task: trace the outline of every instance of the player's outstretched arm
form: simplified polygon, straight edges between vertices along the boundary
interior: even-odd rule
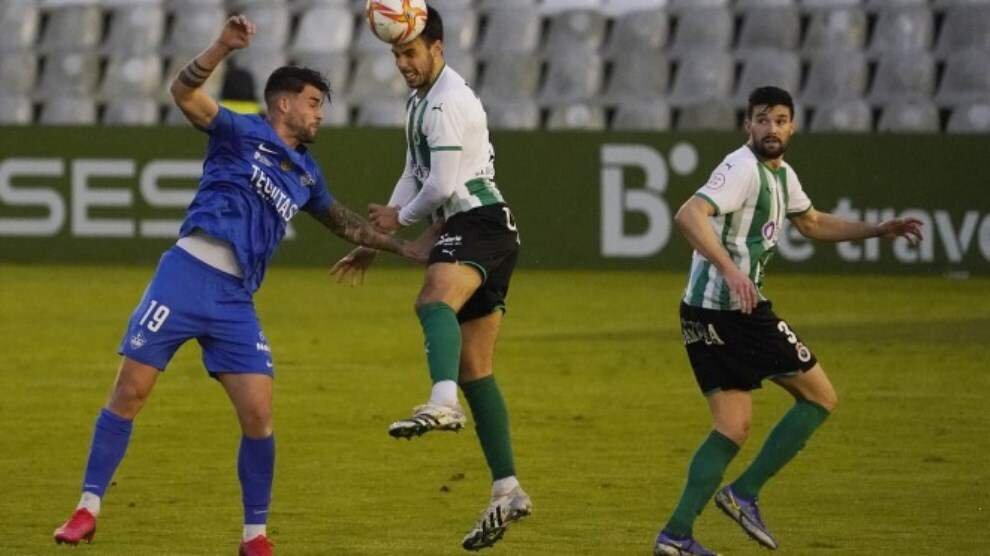
[[[709,218],[715,214],[714,207],[701,197],[693,196],[682,205],[675,216],[675,221],[684,236],[690,244],[719,270],[724,277],[732,294],[739,299],[741,311],[746,314],[750,313],[760,300],[755,286],[749,276],[739,268],[719,241],[709,222]]]
[[[205,50],[188,63],[172,81],[170,91],[175,102],[190,122],[198,128],[206,128],[219,111],[219,104],[203,90],[202,86],[219,64],[234,51],[248,47],[257,27],[243,15],[234,15],[227,20],[218,38]]]
[[[818,240],[835,242],[856,240],[874,237],[883,237],[890,239],[905,237],[913,245],[918,243],[922,238],[922,221],[913,218],[893,219],[877,224],[847,219],[828,213],[818,212],[813,208],[797,216],[791,217],[791,221],[805,237]]]
[[[375,249],[388,251],[419,262],[425,262],[432,244],[426,243],[422,237],[412,242],[404,240],[378,230],[370,223],[340,203],[335,203],[325,212],[313,215],[334,234],[352,243]]]

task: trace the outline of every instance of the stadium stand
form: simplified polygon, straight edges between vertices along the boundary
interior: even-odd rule
[[[741,121],[748,92],[757,85],[776,84],[792,90],[808,110],[810,131],[987,133],[990,92],[990,0],[431,0],[446,18],[446,52],[452,66],[478,87],[494,127],[514,129],[572,129],[663,130],[734,129]],[[227,13],[244,12],[262,27],[251,49],[239,53],[232,61],[253,75],[255,101],[259,101],[266,77],[277,64],[291,62],[313,67],[329,75],[338,105],[330,107],[324,125],[403,125],[396,113],[408,92],[385,45],[368,33],[363,14],[365,0],[9,0],[0,2],[0,20],[7,31],[0,36],[0,123],[143,125],[182,124],[166,92],[171,77],[215,36]],[[226,72],[222,66],[207,84],[211,94],[220,95]]]

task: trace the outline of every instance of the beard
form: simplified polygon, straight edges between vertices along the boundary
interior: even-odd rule
[[[759,157],[766,159],[772,159],[780,157],[786,152],[788,145],[789,144],[779,139],[771,140],[768,145],[767,137],[765,137],[759,141],[753,140],[753,149]]]

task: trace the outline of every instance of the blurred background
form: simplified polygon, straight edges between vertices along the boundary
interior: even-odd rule
[[[810,131],[990,133],[990,1],[971,0],[433,0],[447,24],[447,58],[483,97],[492,125],[500,129],[731,130],[738,127],[747,94],[757,85],[771,83],[790,89],[800,100],[798,119]],[[271,69],[287,62],[311,66],[328,74],[337,94],[325,122],[332,126],[402,126],[404,87],[387,48],[366,31],[362,0],[7,0],[0,4],[0,21],[6,31],[0,37],[0,123],[26,125],[186,125],[167,97],[168,81],[189,59],[214,38],[227,13],[241,11],[257,22],[260,30],[252,47],[234,57],[210,82],[210,91],[233,102],[257,99]]]

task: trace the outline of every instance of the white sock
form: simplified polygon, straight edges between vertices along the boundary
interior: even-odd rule
[[[494,481],[492,485],[492,497],[496,498],[507,494],[520,485],[520,483],[514,475]]]
[[[78,504],[76,509],[85,508],[95,517],[99,514],[101,507],[101,497],[93,493],[86,491],[84,491]]]
[[[434,404],[449,407],[458,407],[457,389],[457,385],[455,381],[451,380],[442,380],[433,385],[429,402]]]
[[[251,540],[260,535],[266,535],[266,524],[245,524],[243,529],[242,540],[246,542]]]

